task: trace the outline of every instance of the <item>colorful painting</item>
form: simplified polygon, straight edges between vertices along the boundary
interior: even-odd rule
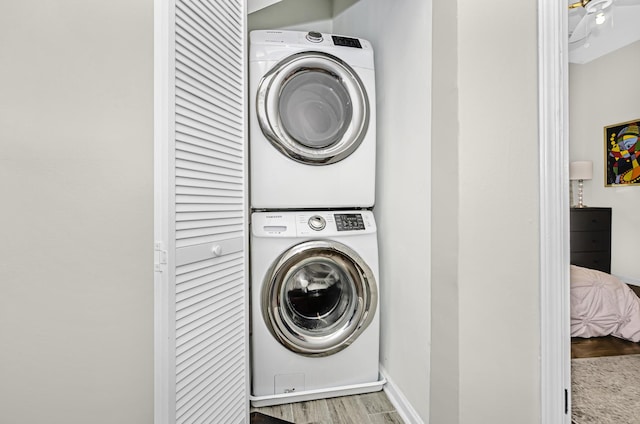
[[[605,144],[606,186],[635,185],[640,185],[640,165],[638,161],[640,153],[640,142],[639,133],[640,119],[605,127]]]

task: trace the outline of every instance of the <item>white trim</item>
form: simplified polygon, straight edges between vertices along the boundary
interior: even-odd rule
[[[380,365],[380,373],[383,379],[385,379],[386,383],[383,389],[390,401],[393,405],[405,424],[425,424],[417,412],[401,391],[390,377],[382,365]]]
[[[540,167],[540,340],[541,347],[540,380],[541,411],[540,422],[546,424],[568,424],[570,420],[570,344],[569,321],[569,242],[568,131],[568,103],[567,16],[566,4],[555,0],[538,0],[539,50],[539,109]],[[565,392],[567,396],[568,413],[565,413]]]
[[[255,407],[261,407],[300,402],[327,398],[368,393],[380,391],[387,382],[385,378],[380,376],[378,381],[363,383],[334,387],[296,392],[262,396],[250,396],[251,405]]]

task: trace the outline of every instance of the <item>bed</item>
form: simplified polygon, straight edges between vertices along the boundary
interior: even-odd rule
[[[628,285],[614,276],[604,272],[575,265],[571,265],[570,278],[571,320],[571,336],[585,338],[598,337],[610,335],[623,339],[635,342],[640,342],[640,299]]]

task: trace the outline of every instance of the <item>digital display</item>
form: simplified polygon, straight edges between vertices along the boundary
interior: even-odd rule
[[[362,48],[360,42],[357,38],[353,38],[336,36],[332,36],[332,37],[334,44],[334,45],[341,46],[356,48]]]
[[[364,230],[365,228],[364,223],[361,214],[335,214],[334,216],[336,224],[337,231],[341,231]]]

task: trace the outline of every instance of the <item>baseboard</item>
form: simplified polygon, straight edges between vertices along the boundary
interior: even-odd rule
[[[390,401],[394,406],[396,410],[406,424],[425,424],[417,412],[409,402],[401,391],[390,377],[384,368],[385,367],[380,366],[380,374],[386,379],[386,383],[383,389]]]
[[[386,383],[385,377],[380,374],[377,381],[342,386],[288,393],[277,394],[261,396],[250,395],[251,406],[258,407],[271,406],[333,397],[344,396],[368,393],[379,391],[383,388]]]
[[[636,286],[640,286],[640,279],[633,278],[621,276],[616,275],[616,278],[628,284]]]

